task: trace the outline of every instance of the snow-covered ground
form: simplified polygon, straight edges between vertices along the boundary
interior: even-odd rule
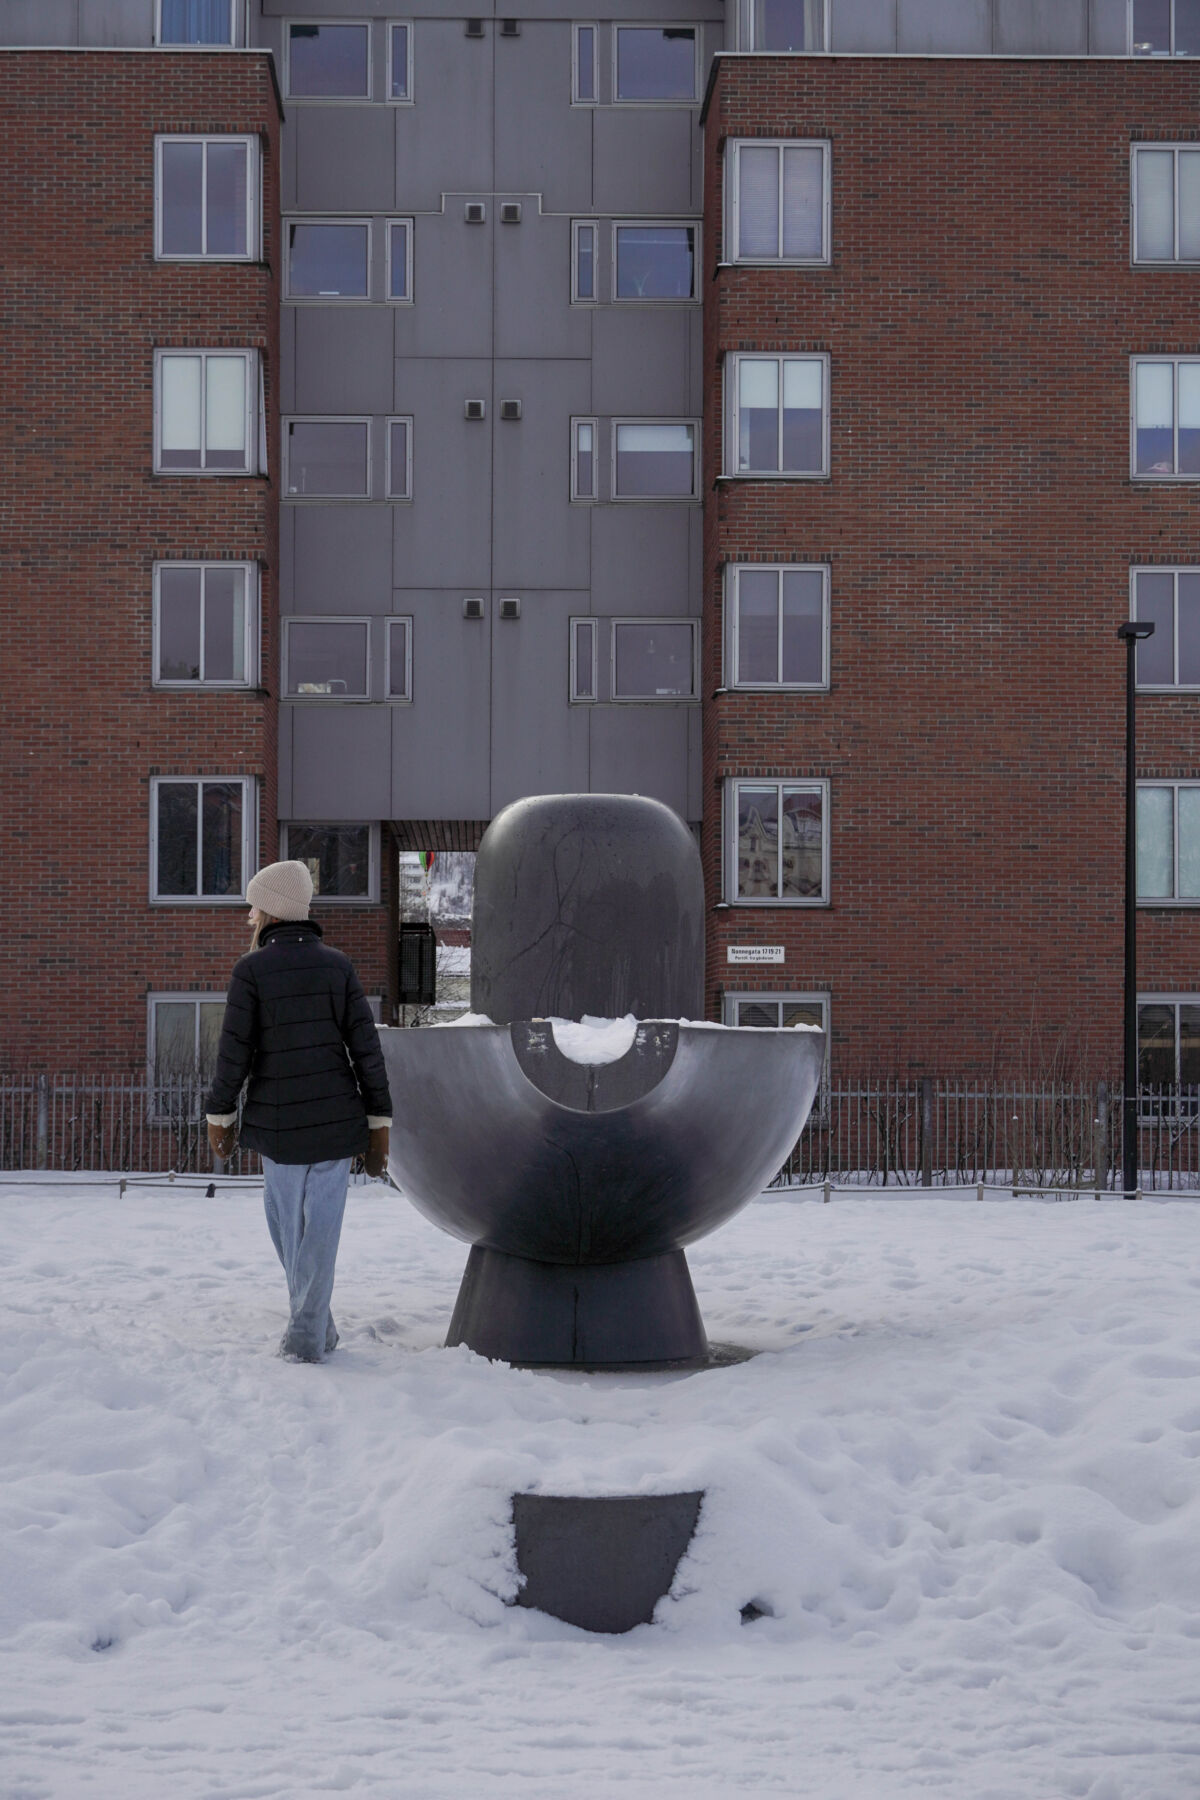
[[[85,1189],[18,1182],[0,1189],[0,1543],[0,1792],[6,1800],[298,1800],[329,1793],[439,1800],[719,1800],[750,1793],[814,1800],[1186,1800],[1200,1790],[1200,1209],[1192,1204],[929,1198],[764,1199],[689,1254],[711,1337],[759,1352],[751,1360],[688,1377],[592,1377],[521,1372],[440,1347],[465,1252],[380,1185],[352,1191],[334,1303],[344,1346],[321,1368],[278,1361],[282,1290],[254,1187]],[[505,1602],[515,1592],[510,1493],[648,1491],[705,1488],[699,1534],[654,1622],[622,1638],[596,1638]],[[742,1624],[750,1600],[775,1614]]]

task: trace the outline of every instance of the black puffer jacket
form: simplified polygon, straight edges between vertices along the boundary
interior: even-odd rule
[[[234,1113],[243,1083],[248,1082],[240,1135],[241,1143],[280,1163],[300,1164],[339,1159],[363,1152],[368,1144],[367,1116],[391,1116],[390,1094],[376,1028],[350,958],[322,943],[320,927],[312,920],[275,922],[263,931],[257,949],[240,959],[233,970],[218,1049],[217,1069],[205,1110],[217,1115]]]

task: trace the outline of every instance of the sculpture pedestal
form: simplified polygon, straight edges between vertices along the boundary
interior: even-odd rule
[[[463,1344],[482,1356],[523,1366],[552,1366],[618,1370],[708,1366],[708,1344],[683,1250],[675,1249],[656,1256],[612,1264],[565,1265],[541,1263],[476,1246],[471,1249],[446,1340],[448,1346]]]

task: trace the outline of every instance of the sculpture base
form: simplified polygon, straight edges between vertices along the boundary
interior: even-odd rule
[[[707,1367],[708,1344],[683,1250],[632,1261],[600,1265],[548,1265],[477,1246],[470,1251],[446,1341],[448,1346],[463,1344],[482,1356],[519,1365],[605,1370]]]

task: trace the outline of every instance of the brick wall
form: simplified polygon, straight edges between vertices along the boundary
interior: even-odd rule
[[[705,857],[711,904],[720,896],[719,788],[727,775],[822,776],[831,781],[831,905],[709,911],[709,1000],[715,1010],[722,988],[831,991],[835,1070],[964,1071],[1037,1067],[1061,1048],[1070,1061],[1107,1072],[1120,1067],[1123,873],[1124,657],[1114,629],[1128,614],[1131,564],[1200,563],[1198,488],[1129,481],[1130,355],[1200,353],[1200,271],[1133,270],[1130,261],[1130,141],[1197,139],[1200,70],[1184,62],[751,57],[722,60],[705,117],[705,469],[721,469],[722,360],[728,350],[823,350],[831,356],[831,478],[827,481],[715,483],[707,494],[705,580]],[[827,562],[831,570],[831,692],[795,696],[721,693],[722,566],[749,560]],[[720,268],[724,140],[753,136],[826,138],[832,142],[832,267],[815,270]],[[1183,908],[1139,912],[1139,990],[1200,991],[1200,914]],[[1139,699],[1139,775],[1200,776],[1200,695]],[[785,969],[729,969],[728,943],[786,945]]]

